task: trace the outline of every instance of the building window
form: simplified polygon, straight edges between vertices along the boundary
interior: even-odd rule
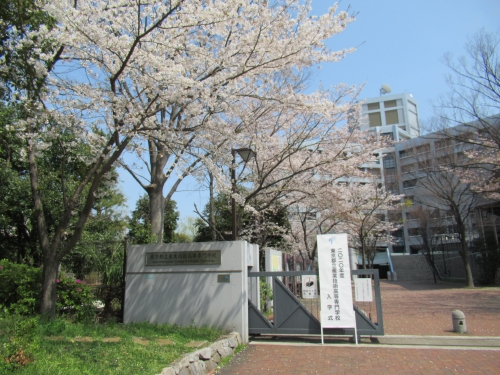
[[[317,216],[317,212],[313,211],[308,211],[310,212],[306,212],[305,217],[306,221],[312,221],[316,220]]]
[[[385,111],[386,125],[398,124],[399,122],[398,115],[398,111],[396,110]]]
[[[417,170],[420,171],[428,171],[432,169],[432,160],[426,159],[428,160],[423,160],[419,162],[418,161],[418,165]]]
[[[413,172],[417,170],[416,165],[417,164],[410,164],[402,166],[401,171],[402,169],[402,173],[409,173]]]
[[[368,103],[367,106],[368,110],[373,110],[380,109],[380,103],[378,102],[374,103]]]
[[[430,146],[429,144],[426,144],[418,146],[417,145],[416,150],[417,154],[425,153],[430,151]]]
[[[452,145],[453,143],[454,142],[450,139],[442,139],[444,140],[439,140],[435,142],[435,148],[437,149],[441,149],[446,148]]]
[[[370,127],[382,126],[381,125],[381,116],[380,112],[373,112],[375,113],[370,113],[368,114]]]
[[[419,228],[409,228],[408,231],[408,235],[411,236],[417,236],[421,233],[419,233]]]
[[[396,177],[394,173],[390,173],[392,174],[385,174],[385,183],[388,184],[395,183],[396,181]]]
[[[416,105],[413,103],[409,101],[407,101],[408,107],[410,110],[416,113],[417,111]]]
[[[393,155],[391,154],[389,154],[384,156],[383,161],[384,168],[389,169],[395,168],[395,159]]]
[[[417,180],[418,179],[411,179],[413,180],[408,180],[403,182],[403,187],[406,188],[412,188],[416,186]]]
[[[397,102],[396,100],[392,100],[390,101],[385,101],[384,103],[384,107],[387,108],[395,107],[397,106]]]
[[[418,118],[417,114],[411,111],[408,111],[408,120],[411,126],[417,128],[418,128]]]

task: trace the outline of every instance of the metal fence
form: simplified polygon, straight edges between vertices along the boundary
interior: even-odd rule
[[[304,271],[292,272],[257,272],[249,273],[249,277],[272,277],[278,279],[279,283],[275,280],[273,281],[274,289],[273,308],[269,311],[260,311],[254,303],[249,306],[249,314],[255,315],[255,319],[250,319],[251,332],[262,334],[292,334],[292,328],[285,327],[288,320],[292,321],[292,315],[300,323],[296,333],[304,334],[305,330],[310,334],[321,333],[319,324],[321,305],[320,298],[305,298],[292,287],[293,283],[282,284],[281,280],[285,278],[298,277],[317,274],[317,271]],[[384,335],[384,330],[378,270],[352,270],[352,274],[356,277],[371,278],[371,288],[372,302],[362,302],[356,301],[356,289],[353,281],[352,285],[352,292],[358,330],[358,335]],[[348,334],[349,329],[334,329],[328,334]],[[312,316],[311,322],[304,323],[301,319],[306,318]],[[283,289],[288,291],[284,294],[286,299],[282,297],[281,284]],[[281,321],[277,316],[286,316],[287,320]],[[270,324],[265,323],[266,318]],[[297,311],[303,311],[299,315]],[[261,319],[257,318],[260,313]],[[281,293],[277,297],[277,292]]]
[[[438,252],[434,253],[434,262],[441,279],[446,280],[446,279],[453,280],[465,280],[466,278],[463,261],[460,255],[456,251],[450,252]],[[484,272],[481,263],[482,253],[473,253],[468,255],[473,277],[476,280],[480,280],[484,279]]]

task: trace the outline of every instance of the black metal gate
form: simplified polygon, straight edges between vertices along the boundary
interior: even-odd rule
[[[248,300],[249,314],[249,335],[256,335],[263,334],[282,335],[292,334],[297,335],[321,334],[321,324],[317,317],[310,311],[304,305],[283,283],[279,278],[283,277],[317,275],[317,271],[293,271],[289,272],[249,272],[248,277],[272,277],[273,283],[273,320],[267,319],[252,301]],[[350,274],[359,276],[368,275],[373,278],[373,287],[375,292],[376,312],[376,323],[372,319],[371,313],[366,314],[355,302],[354,306],[358,336],[384,336],[384,331],[378,270],[353,270]],[[325,328],[322,333],[334,335],[354,335],[354,328]]]

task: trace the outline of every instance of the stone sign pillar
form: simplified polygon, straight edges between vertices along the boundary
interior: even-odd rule
[[[140,245],[130,246],[128,250],[125,299],[124,323],[147,321],[153,323],[169,323],[184,326],[191,325],[200,326],[207,325],[241,333],[244,342],[248,342],[248,261],[253,259],[254,254],[258,252],[245,241]]]

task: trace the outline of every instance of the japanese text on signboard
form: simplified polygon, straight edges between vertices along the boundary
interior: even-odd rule
[[[321,318],[323,327],[352,327],[355,325],[352,298],[349,262],[347,240],[347,235],[343,234],[335,235],[322,235],[318,236],[318,247],[319,263],[321,283]]]
[[[164,266],[187,265],[221,265],[221,250],[212,250],[210,251],[193,251],[171,252],[166,252],[146,253],[146,266]]]

